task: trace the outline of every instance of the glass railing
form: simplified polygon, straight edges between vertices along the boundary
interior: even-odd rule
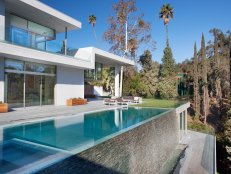
[[[54,40],[51,39],[51,38],[38,34],[22,29],[15,27],[11,27],[7,29],[8,34],[7,41],[13,44],[22,46],[35,49],[37,50],[49,52],[53,53],[60,54],[68,56],[73,57],[75,56],[78,50],[79,49],[68,47],[67,47],[65,52],[65,43],[58,43]]]

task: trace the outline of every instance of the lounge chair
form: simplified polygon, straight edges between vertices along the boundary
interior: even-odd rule
[[[124,100],[123,98],[117,98],[117,100],[116,98],[117,104],[124,105],[128,106],[129,102],[128,100]]]
[[[140,103],[142,103],[142,98],[141,97],[127,96],[128,97],[123,97],[124,100],[127,100],[131,102],[129,103],[137,103],[135,104]]]
[[[142,98],[140,97],[134,97],[133,103],[142,103]]]
[[[115,99],[107,99],[109,98],[103,100],[103,102],[104,105],[116,105],[117,104],[117,100]]]

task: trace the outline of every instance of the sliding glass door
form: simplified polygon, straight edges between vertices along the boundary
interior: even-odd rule
[[[25,104],[26,108],[28,106],[39,106],[41,102],[40,103],[41,93],[41,76],[39,75],[32,75],[26,74],[25,79]]]
[[[23,95],[24,85],[24,74],[8,73],[6,73],[5,76],[6,83],[5,84],[5,96],[6,100],[11,106],[16,107],[23,107],[24,105],[24,99]]]
[[[40,104],[45,105],[49,105],[54,104],[54,91],[55,81],[55,77],[53,76],[42,76],[42,103]]]
[[[22,107],[35,106],[50,105],[54,104],[54,89],[56,81],[56,70],[55,66],[50,65],[46,65],[28,62],[18,61],[11,59],[6,59],[5,62],[5,100],[9,103],[10,107]]]

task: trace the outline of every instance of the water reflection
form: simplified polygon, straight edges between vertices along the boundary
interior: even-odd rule
[[[71,150],[87,143],[93,143],[98,140],[102,138],[134,125],[140,122],[159,114],[166,110],[160,109],[156,109],[148,108],[142,109],[130,108],[126,110],[117,109],[94,113],[84,114],[73,117],[57,119],[30,124],[24,124],[4,129],[3,136],[3,140],[5,141],[13,139],[19,139],[32,142],[50,146],[66,150]]]

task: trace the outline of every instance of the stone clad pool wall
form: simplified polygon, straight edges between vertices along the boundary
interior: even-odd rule
[[[175,109],[163,115],[126,132],[104,142],[82,152],[65,160],[51,166],[37,173],[103,173],[101,174],[110,173],[129,173],[134,174],[138,173],[142,174],[147,173],[159,173],[162,167],[166,161],[173,150],[175,149],[179,142],[179,123],[177,114]]]

